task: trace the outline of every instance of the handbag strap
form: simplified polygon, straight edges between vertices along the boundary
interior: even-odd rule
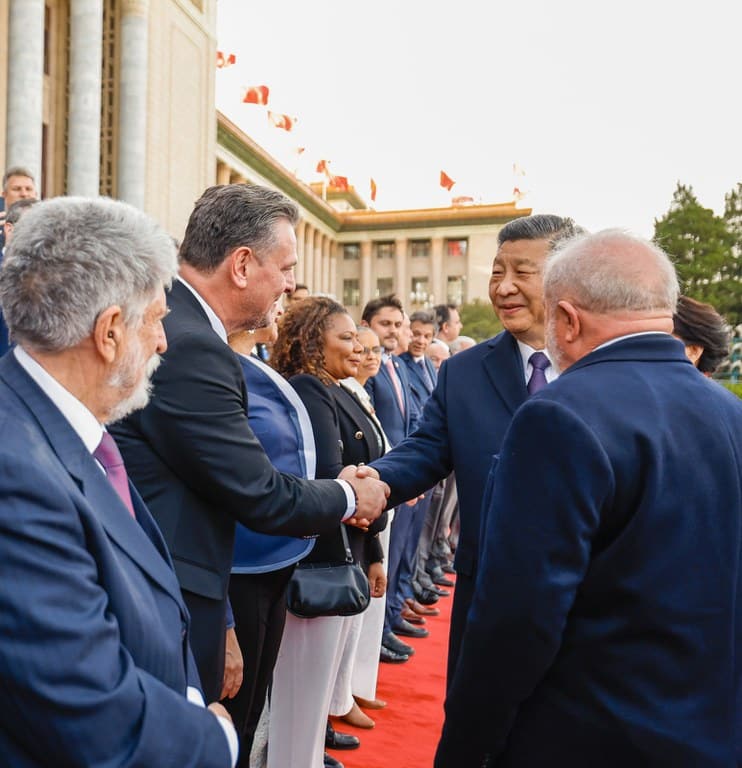
[[[345,551],[345,557],[346,563],[351,564],[354,562],[353,555],[350,546],[345,523],[341,523],[340,527]]]

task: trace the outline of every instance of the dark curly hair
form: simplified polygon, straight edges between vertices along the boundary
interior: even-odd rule
[[[326,384],[331,384],[332,380],[325,370],[324,349],[324,334],[331,322],[332,317],[339,314],[348,314],[346,308],[334,300],[324,296],[311,296],[301,301],[291,304],[278,322],[278,337],[273,347],[269,363],[286,379],[298,374],[309,374],[317,377]]]

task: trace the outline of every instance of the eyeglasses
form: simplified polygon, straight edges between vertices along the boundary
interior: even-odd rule
[[[365,357],[371,354],[377,355],[381,355],[381,346],[376,346],[372,347],[363,347],[362,353]]]

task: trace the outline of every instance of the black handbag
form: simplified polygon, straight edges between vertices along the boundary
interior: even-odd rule
[[[323,616],[350,616],[362,613],[368,607],[370,600],[370,589],[367,577],[359,564],[354,561],[344,524],[340,525],[345,551],[345,561],[338,563],[298,563],[288,584],[286,596],[288,612],[299,618],[311,618]]]

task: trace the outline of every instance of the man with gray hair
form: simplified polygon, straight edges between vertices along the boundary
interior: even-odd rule
[[[570,241],[548,261],[544,279],[548,348],[562,375],[518,409],[493,465],[485,498],[479,573],[459,660],[446,703],[446,720],[435,763],[436,768],[567,765],[577,768],[644,766],[733,768],[740,717],[742,622],[742,402],[697,371],[672,333],[678,286],[672,263],[654,244],[615,229]]]
[[[498,249],[493,261],[489,292],[494,309],[505,329],[502,333],[448,359],[438,372],[436,387],[427,402],[416,431],[371,465],[392,488],[391,503],[399,503],[423,492],[454,471],[459,502],[460,533],[454,564],[457,575],[451,618],[448,657],[448,680],[452,679],[476,577],[479,546],[482,496],[493,454],[497,452],[515,411],[531,394],[555,377],[544,349],[544,319],[542,272],[547,254],[559,240],[573,236],[577,228],[570,218],[543,214],[514,219],[503,227],[498,236]],[[439,345],[434,341],[427,352]]]
[[[29,170],[20,166],[14,166],[7,169],[3,176],[2,183],[2,197],[0,201],[0,252],[5,246],[4,225],[8,211],[13,204],[19,200],[36,198],[37,196],[34,178]]]
[[[0,667],[3,691],[0,701],[0,752],[4,766],[93,765],[228,767],[237,759],[237,736],[225,710],[218,703],[205,708],[189,644],[190,620],[163,537],[128,478],[120,456],[104,425],[147,403],[150,378],[167,346],[162,324],[166,310],[165,291],[177,269],[172,239],[147,216],[125,204],[103,199],[59,198],[37,204],[18,223],[0,275],[0,301],[17,347],[0,361]]]
[[[278,299],[295,288],[293,269],[297,260],[295,231],[299,216],[297,206],[280,192],[259,186],[236,184],[210,187],[203,193],[190,217],[180,251],[180,273],[168,296],[169,315],[164,321],[169,348],[154,378],[155,395],[148,406],[113,427],[132,479],[163,531],[193,622],[193,649],[204,689],[211,700],[236,694],[242,679],[241,656],[233,627],[228,630],[227,595],[237,521],[261,533],[307,536],[336,531],[341,521],[365,526],[385,509],[388,488],[376,479],[355,477],[355,468],[344,470],[338,480],[304,480],[275,471],[247,421],[247,395],[242,368],[226,337],[234,332],[269,325]]]

